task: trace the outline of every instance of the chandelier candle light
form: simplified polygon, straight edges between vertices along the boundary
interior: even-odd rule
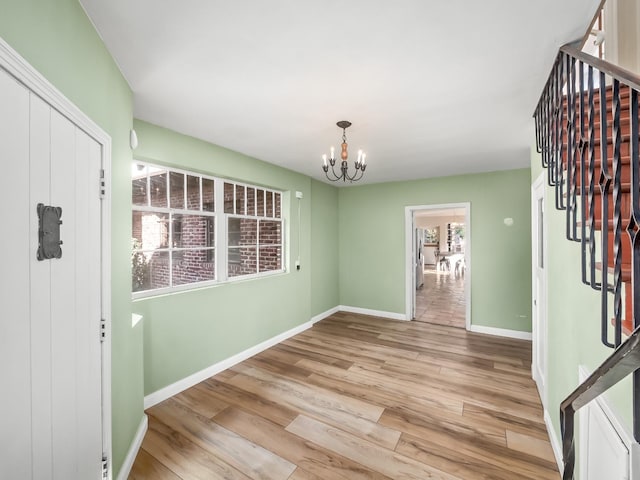
[[[366,154],[361,151],[363,150],[358,150],[358,156],[355,162],[355,171],[352,176],[348,174],[348,165],[347,161],[348,157],[348,145],[346,139],[346,128],[352,125],[350,121],[340,121],[336,123],[338,127],[343,129],[341,149],[341,158],[342,160],[339,174],[336,174],[334,168],[336,161],[334,154],[334,147],[331,146],[329,164],[327,163],[327,154],[322,155],[323,163],[323,169],[327,177],[331,181],[337,181],[342,179],[345,183],[348,179],[351,183],[360,180],[363,176],[366,166]],[[331,166],[332,176],[328,175],[329,165]]]

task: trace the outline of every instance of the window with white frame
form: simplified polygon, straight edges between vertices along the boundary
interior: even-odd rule
[[[281,194],[277,191],[262,189],[252,186],[224,181],[224,211],[226,215],[227,237],[227,273],[229,278],[233,277],[258,274],[263,272],[276,271],[282,269],[282,230],[281,207]]]
[[[281,212],[282,192],[253,185],[248,185],[201,174],[137,162],[132,167],[132,289],[136,297],[160,293],[283,271],[283,222]]]

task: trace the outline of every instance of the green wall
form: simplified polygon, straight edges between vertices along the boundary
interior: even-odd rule
[[[256,279],[234,282],[197,290],[137,300],[133,301],[133,311],[144,316],[144,391],[148,394],[305,322],[311,318],[310,304],[311,280],[310,233],[311,227],[311,178],[151,124],[136,120],[134,124],[140,142],[134,158],[234,179],[284,190],[283,212],[288,238],[290,266],[287,273]],[[301,270],[294,269],[299,250],[301,257]],[[301,202],[301,225],[298,224],[298,201]],[[302,191],[303,199],[297,201],[295,191]]]
[[[339,189],[339,229],[340,237],[339,270],[340,304],[405,314],[405,206],[471,202],[471,306],[472,324],[530,332],[531,295],[530,174],[529,168],[497,172],[368,185]],[[507,216],[514,219],[513,227],[506,226],[503,221]]]
[[[547,407],[557,436],[560,432],[559,411],[560,404],[578,385],[578,367],[583,364],[590,371],[595,370],[613,351],[600,343],[600,293],[581,283],[581,253],[580,244],[566,240],[565,233],[565,212],[556,210],[555,205],[554,189],[547,186],[545,192],[545,210],[547,241],[547,336],[548,352]],[[631,382],[629,378],[605,394],[618,418],[631,432],[632,406]],[[532,183],[536,180],[541,173],[548,173],[540,168],[541,157],[532,147],[531,164]]]
[[[312,179],[311,184],[311,209],[312,213],[311,224],[311,263],[312,267],[311,284],[311,315],[316,316],[339,305],[338,258],[339,235],[338,226],[338,188]]]
[[[77,0],[1,0],[0,36],[112,137],[112,383],[114,479],[117,475],[143,415],[143,396],[291,328],[339,304],[400,313],[404,311],[404,205],[471,202],[473,255],[472,312],[474,324],[529,331],[530,323],[529,171],[512,171],[338,189],[273,165],[143,122],[132,120],[132,93]],[[300,251],[302,269],[279,275],[131,302],[130,257],[130,168],[132,157],[127,138],[134,122],[140,141],[137,158],[278,188],[290,192],[283,208],[288,225],[291,268]],[[144,315],[144,322],[131,328],[131,310]],[[300,225],[298,225],[296,191],[302,192]],[[508,216],[515,219],[514,227],[505,227],[501,219]]]
[[[142,375],[142,331],[131,329],[130,290],[130,263],[124,260],[129,257],[131,223],[118,220],[130,217],[130,173],[131,151],[128,145],[128,136],[132,121],[132,93],[77,0],[1,0],[0,5],[0,36],[85,113],[112,137],[112,233],[112,350],[113,462],[116,476],[143,415]]]

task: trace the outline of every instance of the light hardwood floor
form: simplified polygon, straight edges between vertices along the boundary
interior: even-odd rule
[[[287,479],[291,480],[370,479],[500,479],[559,479],[543,420],[539,397],[530,376],[530,342],[472,334],[462,329],[417,322],[402,322],[339,312],[300,334],[241,363],[148,410],[149,428],[131,473],[130,479]]]

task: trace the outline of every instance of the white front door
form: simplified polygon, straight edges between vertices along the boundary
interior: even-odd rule
[[[64,116],[0,68],[0,220],[2,224],[0,247],[3,256],[0,295],[0,376],[3,392],[0,398],[0,479],[101,479],[103,449],[102,400],[102,366],[100,336],[101,298],[101,205],[99,190],[102,152],[99,144]],[[38,260],[39,230],[37,207],[38,203],[62,208],[60,237],[63,242],[61,258]]]
[[[546,405],[547,352],[546,283],[546,251],[546,224],[544,216],[544,191],[545,187],[543,174],[532,186],[532,289],[532,328],[533,332],[532,359],[532,375],[537,385],[543,405]]]

